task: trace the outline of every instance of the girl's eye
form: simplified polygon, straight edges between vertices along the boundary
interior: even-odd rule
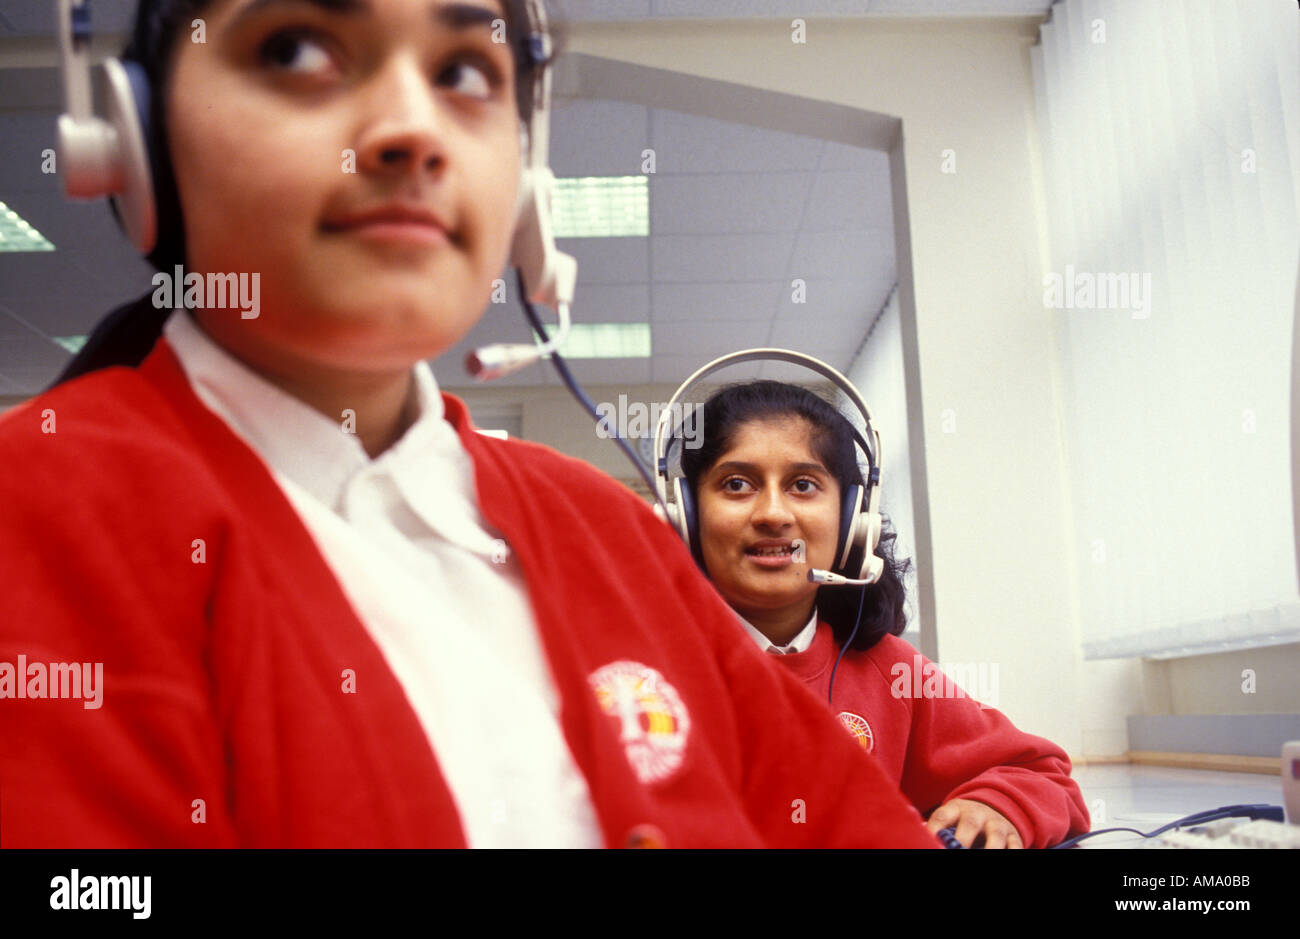
[[[491,98],[498,83],[494,75],[489,74],[487,68],[465,61],[460,61],[448,67],[439,77],[439,83],[462,95],[473,98],[484,100]]]
[[[795,481],[794,485],[797,491],[801,494],[810,494],[818,489],[817,484],[812,479],[803,478]]]
[[[333,66],[332,58],[321,42],[310,33],[300,30],[286,30],[275,34],[265,41],[259,51],[262,61],[278,69],[303,74],[322,74]]]
[[[742,492],[747,485],[745,481],[738,477],[731,477],[723,482],[722,487],[725,492],[736,493]]]

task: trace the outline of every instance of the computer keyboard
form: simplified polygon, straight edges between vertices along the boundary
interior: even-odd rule
[[[1279,849],[1300,849],[1300,826],[1268,820],[1223,819],[1187,828],[1167,831],[1149,840],[1145,846],[1149,848],[1237,849],[1252,848]]]

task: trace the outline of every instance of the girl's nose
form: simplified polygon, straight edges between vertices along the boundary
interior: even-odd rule
[[[390,63],[374,81],[372,95],[367,96],[368,122],[358,142],[358,169],[363,172],[398,175],[440,172],[445,164],[443,115],[437,93],[419,62],[412,57],[402,57]]]
[[[784,492],[777,486],[770,486],[761,491],[756,498],[750,522],[757,527],[778,530],[786,528],[794,524],[795,518],[787,503]]]

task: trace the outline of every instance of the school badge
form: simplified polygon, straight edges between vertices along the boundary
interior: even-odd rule
[[[865,718],[847,711],[842,711],[837,716],[842,724],[857,741],[864,750],[869,753],[874,750],[874,737],[871,727]]]
[[[619,723],[620,735],[629,761],[641,783],[661,782],[675,772],[683,761],[690,727],[689,714],[676,690],[658,671],[642,664],[625,660],[608,664],[589,675],[589,681],[603,711]]]

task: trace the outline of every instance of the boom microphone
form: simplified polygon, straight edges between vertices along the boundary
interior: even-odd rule
[[[477,348],[466,358],[466,369],[476,380],[485,381],[496,379],[530,365],[557,350],[567,337],[570,327],[569,306],[567,302],[561,302],[556,306],[560,325],[548,342],[531,345],[515,343],[498,343]]]
[[[877,578],[863,579],[857,579],[847,578],[829,571],[818,569],[809,569],[807,577],[809,582],[833,586],[865,586],[874,583]]]

